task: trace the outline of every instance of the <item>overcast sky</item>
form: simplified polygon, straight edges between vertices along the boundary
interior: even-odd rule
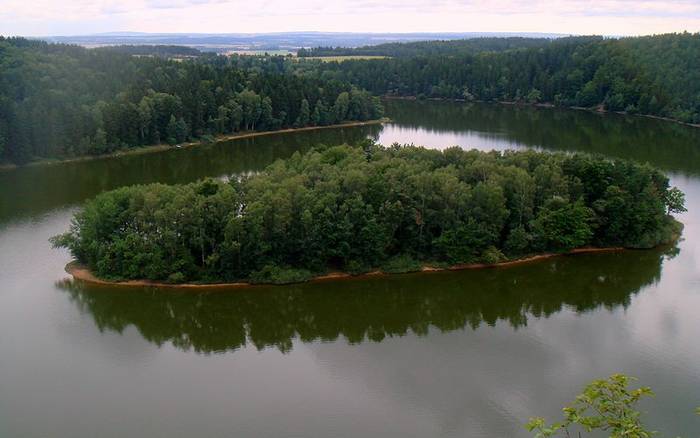
[[[0,35],[72,35],[116,31],[216,33],[304,31],[407,32],[540,32],[586,34],[634,35],[681,31],[700,32],[700,0],[424,0],[113,0],[0,0]]]

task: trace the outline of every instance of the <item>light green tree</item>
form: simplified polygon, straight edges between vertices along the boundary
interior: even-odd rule
[[[582,436],[581,432],[603,431],[611,438],[648,438],[656,434],[645,427],[641,419],[641,413],[636,406],[642,398],[654,395],[649,387],[642,387],[635,389],[630,389],[629,384],[637,379],[621,374],[615,374],[606,379],[596,380],[587,385],[582,392],[571,405],[563,408],[564,420],[559,422],[549,424],[541,417],[531,418],[525,427],[531,432],[535,432],[535,438]],[[700,407],[695,412],[700,415]]]

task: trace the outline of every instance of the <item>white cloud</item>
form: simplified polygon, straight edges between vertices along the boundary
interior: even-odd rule
[[[696,0],[490,0],[362,0],[355,2],[347,0],[263,0],[258,2],[230,0],[0,0],[0,33],[33,35],[76,34],[110,31],[183,32],[264,32],[302,30],[381,32],[440,31],[475,31],[552,32],[586,34],[646,34],[677,31],[700,31],[700,3]]]

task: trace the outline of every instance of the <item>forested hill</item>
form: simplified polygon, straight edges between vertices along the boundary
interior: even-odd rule
[[[152,56],[138,56],[107,49],[91,50],[74,46],[0,37],[0,162],[22,163],[38,158],[61,158],[91,154],[103,154],[119,149],[164,142],[177,143],[192,139],[244,130],[268,130],[294,126],[325,125],[350,120],[366,120],[380,117],[382,109],[378,99],[345,81],[293,75],[282,68],[253,68],[239,57],[215,57],[202,60],[179,62]]]
[[[163,142],[178,143],[191,139],[246,130],[264,130],[377,118],[381,113],[381,103],[369,94],[407,96],[538,103],[594,108],[667,117],[690,123],[700,123],[700,34],[683,33],[634,38],[606,39],[597,36],[553,39],[519,38],[494,38],[381,45],[376,48],[359,48],[349,54],[363,54],[362,50],[378,50],[390,58],[325,62],[276,56],[199,56],[184,60],[171,60],[169,53],[185,53],[178,47],[89,49],[16,38],[0,38],[0,162],[22,163],[39,158],[62,158],[107,152]]]
[[[473,54],[481,52],[497,52],[515,49],[546,47],[553,39],[545,38],[511,37],[481,37],[467,39],[428,41],[404,42],[395,42],[351,48],[347,47],[328,47],[302,48],[296,53],[300,57],[347,56],[375,56],[404,57],[434,55],[460,55]]]
[[[563,106],[602,107],[608,110],[668,117],[685,122],[700,123],[700,34],[682,33],[633,38],[605,39],[598,37],[580,37],[545,40],[542,47],[520,48],[502,51],[484,51],[473,53],[455,49],[463,43],[467,48],[470,42],[426,42],[419,44],[396,45],[391,50],[395,57],[377,60],[350,60],[326,63],[308,62],[309,68],[324,70],[324,75],[350,81],[376,94],[504,101],[545,102]],[[407,57],[401,56],[404,52],[414,54]],[[389,55],[389,49],[381,54]],[[305,68],[303,63],[296,68]]]

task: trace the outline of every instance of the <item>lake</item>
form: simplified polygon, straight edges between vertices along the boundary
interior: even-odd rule
[[[700,129],[644,118],[497,105],[438,102],[387,101],[389,124],[265,136],[157,153],[0,171],[0,438],[163,437],[528,437],[522,425],[533,415],[554,420],[587,382],[618,372],[629,373],[654,389],[657,397],[642,403],[650,426],[668,436],[696,437],[700,418],[692,414],[700,398]],[[671,248],[563,257],[508,268],[406,275],[218,292],[168,292],[152,289],[118,290],[72,282],[63,270],[70,254],[50,247],[47,238],[65,230],[80,203],[105,190],[131,184],[154,182],[174,183],[257,171],[273,161],[320,144],[356,143],[370,136],[383,144],[413,143],[435,148],[454,146],[491,150],[532,148],[547,151],[583,151],[648,162],[666,171],[686,195],[688,212],[678,217],[685,225],[683,239]]]

